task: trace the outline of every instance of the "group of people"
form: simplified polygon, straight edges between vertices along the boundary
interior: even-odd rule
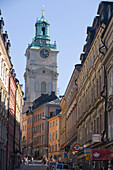
[[[30,163],[34,164],[34,160],[33,157],[28,158],[30,157],[24,157],[23,160],[24,163],[27,164],[28,164],[30,160]]]

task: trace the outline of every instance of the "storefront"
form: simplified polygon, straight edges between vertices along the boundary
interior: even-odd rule
[[[107,167],[112,168],[113,168],[113,153],[109,150],[111,149],[91,149],[91,157],[90,161],[92,162],[93,166],[93,168],[99,169],[104,167],[105,170],[107,170]]]

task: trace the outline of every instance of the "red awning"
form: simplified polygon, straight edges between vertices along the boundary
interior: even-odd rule
[[[113,153],[111,153],[110,149],[91,149],[91,161],[102,161],[109,160],[113,160]]]

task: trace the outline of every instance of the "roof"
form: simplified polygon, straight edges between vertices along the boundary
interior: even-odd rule
[[[34,99],[32,109],[35,109],[44,104],[48,104],[47,103],[55,100],[56,98],[57,100],[57,95],[56,97],[55,92],[51,92],[50,96],[49,94],[41,94],[41,96],[35,100]]]
[[[60,105],[60,99],[58,98],[56,99],[51,101],[45,104],[59,105]]]
[[[47,23],[45,24],[50,25],[46,19],[45,18],[43,14],[41,18],[41,19],[36,21],[36,22],[35,26],[36,24]]]

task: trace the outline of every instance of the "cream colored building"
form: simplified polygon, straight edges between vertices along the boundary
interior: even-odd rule
[[[73,153],[74,149],[73,149],[75,142],[76,144],[77,136],[77,130],[76,126],[77,118],[77,102],[76,97],[78,89],[76,82],[78,76],[81,69],[82,64],[78,64],[74,66],[76,67],[75,68],[73,72],[68,85],[65,92],[64,96],[62,97],[61,104],[62,109],[61,124],[61,135],[60,139],[62,155],[62,161],[66,161],[65,162],[69,161],[69,159],[71,159],[75,160]],[[67,154],[67,158],[64,157],[65,153]]]
[[[8,114],[8,110],[9,92],[9,73],[12,66],[10,59],[9,53],[10,41],[9,42],[7,32],[3,33],[3,30],[4,22],[2,18],[0,20],[0,161],[0,169],[5,170],[6,166],[6,153],[7,135],[7,124],[8,118],[7,120]]]
[[[85,163],[84,147],[94,149],[102,149],[106,148],[106,144],[108,143],[109,139],[111,140],[113,135],[112,134],[112,102],[110,106],[109,105],[109,98],[112,98],[112,82],[113,76],[112,72],[113,66],[112,67],[113,57],[112,52],[111,47],[112,49],[112,43],[113,35],[112,33],[113,29],[111,26],[113,22],[109,19],[112,14],[108,12],[113,10],[113,3],[105,2],[100,2],[97,13],[99,15],[95,17],[92,26],[87,28],[87,33],[86,44],[84,47],[84,52],[81,56],[82,62],[85,57],[82,68],[77,80],[78,88],[77,102],[78,110],[78,114],[77,129],[78,133],[77,137],[77,141],[81,146],[81,150],[77,154],[77,158],[79,162],[83,165],[83,168],[88,169],[88,167],[93,168],[93,164],[89,162]],[[92,134],[101,134],[101,142],[93,142]],[[96,161],[95,166],[97,169],[105,166],[103,161],[100,162]],[[93,34],[93,39],[90,44],[90,39]],[[107,82],[107,89],[106,86],[106,80]],[[107,107],[105,106],[109,106],[109,108]],[[103,40],[102,38],[103,35]],[[106,76],[107,73],[107,78]],[[109,119],[109,124],[108,122]]]
[[[102,62],[103,66],[105,67],[107,79],[107,106],[108,122],[108,135],[109,143],[107,144],[107,148],[108,147],[113,151],[113,122],[113,15],[111,15],[110,10],[108,7],[109,15],[109,23],[106,27],[106,31],[105,29],[102,39],[104,43],[105,42],[107,49],[108,50],[104,51],[104,58]]]
[[[19,84],[19,80],[17,79],[15,79],[17,88],[16,91],[16,114],[15,129],[15,152],[16,152],[15,156],[16,156],[15,160],[15,164],[19,163],[18,162],[18,155],[20,155],[20,154],[22,150],[21,151],[22,144],[21,146],[22,131],[22,115],[23,99],[23,95],[22,88],[23,86]]]

